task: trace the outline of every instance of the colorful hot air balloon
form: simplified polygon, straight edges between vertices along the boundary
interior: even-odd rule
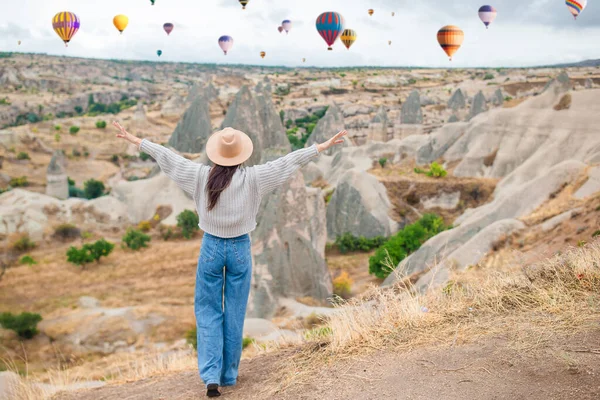
[[[357,39],[357,35],[355,31],[350,29],[345,29],[342,33],[341,37],[340,38],[342,42],[347,48],[349,50],[352,45],[356,40]]]
[[[587,0],[566,0],[566,4],[569,10],[574,17],[576,19],[579,14],[583,11],[587,4]]]
[[[246,8],[247,3],[248,5],[249,0],[239,0],[239,3],[243,6],[241,7],[245,10]]]
[[[437,39],[439,43],[442,48],[450,58],[450,62],[452,59],[452,57],[460,47],[463,42],[464,38],[464,33],[461,29],[456,26],[450,25],[442,27],[437,34]]]
[[[480,7],[478,12],[479,16],[479,17],[486,27],[486,30],[496,17],[497,13],[497,10],[493,7],[489,5],[485,5],[481,7]]]
[[[390,39],[388,42],[388,45],[391,45],[392,43],[392,42]]]
[[[152,6],[153,5],[155,4],[155,0],[150,0]]]
[[[368,12],[368,13],[371,17],[374,13],[374,10],[373,9],[369,9]]]
[[[113,19],[113,23],[114,25],[121,34],[124,31],[128,24],[128,17],[124,15],[121,14],[116,16]]]
[[[344,22],[343,17],[339,13],[335,12],[327,12],[320,14],[316,21],[316,27],[319,33],[324,39],[328,46],[328,50],[332,50],[332,47],[331,47],[340,35],[343,30],[343,26]]]
[[[78,17],[73,13],[64,11],[58,13],[53,17],[52,22],[53,28],[58,35],[64,42],[66,47],[80,27],[80,21]]]
[[[396,16],[395,15],[395,12],[391,12],[392,17]]]
[[[22,43],[20,39],[18,42],[18,45],[22,45],[20,44]]]
[[[162,54],[162,50],[157,50],[157,55],[160,57]]]
[[[287,32],[285,33],[289,33],[289,30],[291,30],[292,24],[293,23],[289,20],[284,20],[282,23],[281,27]]]
[[[282,32],[284,28],[281,26],[280,27],[279,25],[278,30],[280,34]]]
[[[226,56],[227,52],[232,48],[233,44],[233,38],[230,36],[224,35],[219,38],[218,43],[220,47],[223,51]]]
[[[170,34],[173,30],[174,29],[174,25],[171,23],[165,23],[163,26],[164,31],[168,34],[166,35],[170,35]]]
[[[260,53],[260,57],[264,59],[266,55],[266,52],[262,51]]]
[[[303,63],[306,62],[306,58],[302,58],[302,61]]]

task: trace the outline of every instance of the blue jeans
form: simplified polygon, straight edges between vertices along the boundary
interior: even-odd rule
[[[195,312],[197,328],[197,352],[200,377],[206,385],[215,383],[221,386],[230,386],[236,383],[242,350],[243,328],[250,288],[252,264],[250,238],[248,234],[233,238],[220,238],[204,232],[197,270],[195,296]]]

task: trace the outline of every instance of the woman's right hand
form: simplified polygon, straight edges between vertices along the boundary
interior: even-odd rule
[[[119,130],[115,137],[122,138],[137,146],[141,143],[142,140],[133,135],[126,131],[124,127],[119,123],[120,122],[115,121],[111,124]]]
[[[317,148],[320,154],[323,151],[328,149],[333,146],[338,144],[342,144],[344,141],[343,137],[347,135],[347,131],[346,130],[342,130],[332,137],[332,138],[325,142],[320,144],[317,144]]]

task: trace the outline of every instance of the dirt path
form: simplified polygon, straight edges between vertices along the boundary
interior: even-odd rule
[[[296,385],[274,396],[266,396],[259,394],[274,378],[273,366],[286,356],[286,352],[260,356],[242,363],[238,385],[233,388],[224,388],[221,398],[235,400],[262,399],[266,398],[283,400],[336,399],[404,399],[409,400],[442,399],[446,400],[471,399],[487,400],[498,399],[558,400],[565,399],[591,400],[600,398],[600,329],[566,338],[549,337],[535,344],[514,343],[501,338],[483,339],[478,342],[452,348],[422,349],[400,353],[389,350],[357,357],[351,361],[342,361],[320,369],[308,384]],[[92,390],[59,395],[55,400],[188,400],[204,398],[204,390],[195,371],[176,374]]]

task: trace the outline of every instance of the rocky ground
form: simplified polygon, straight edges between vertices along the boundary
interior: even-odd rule
[[[194,202],[163,173],[152,159],[143,160],[134,147],[116,139],[112,130],[97,123],[119,119],[132,133],[167,146],[195,162],[207,162],[203,147],[211,132],[231,125],[250,134],[257,148],[248,165],[264,162],[295,149],[328,139],[335,132],[347,128],[350,140],[307,165],[289,183],[263,199],[253,240],[254,272],[246,334],[264,344],[274,340],[297,344],[321,316],[331,315],[333,280],[345,271],[352,280],[354,297],[380,285],[390,287],[407,279],[419,289],[444,287],[455,273],[481,266],[497,267],[517,250],[524,264],[536,262],[572,246],[584,247],[600,234],[600,142],[595,130],[599,123],[600,76],[595,68],[466,70],[400,69],[321,69],[247,68],[186,64],[122,62],[14,54],[0,58],[0,237],[5,244],[0,279],[0,311],[42,313],[43,319],[38,337],[21,345],[12,331],[0,329],[1,359],[11,359],[12,369],[34,372],[48,382],[47,370],[56,366],[79,372],[81,380],[98,383],[114,374],[108,361],[125,353],[186,352],[185,334],[193,325],[192,296],[201,232],[192,241],[162,238],[181,211],[194,208]],[[368,274],[369,251],[344,254],[326,244],[346,232],[365,237],[390,236],[427,213],[438,214],[455,227],[434,237],[409,257],[384,281]],[[150,221],[151,246],[137,253],[120,248],[84,271],[65,261],[65,250],[103,237],[119,245],[126,228]],[[91,178],[104,182],[108,195],[92,200],[67,198],[67,176],[80,188]],[[71,241],[58,241],[53,230],[64,222],[74,223],[83,235]],[[38,245],[27,253],[12,251],[11,243],[24,232]],[[448,173],[443,178],[425,175],[435,161]],[[415,380],[427,367],[395,371]],[[19,265],[18,259],[28,253],[39,263],[31,266]],[[355,391],[350,387],[346,398],[372,398]],[[165,379],[161,390],[173,390],[175,382]],[[135,398],[144,381],[129,388]],[[413,392],[409,398],[427,398],[427,394]],[[373,398],[384,395],[374,384]],[[388,378],[372,375],[365,382]],[[395,353],[384,353],[382,359],[393,359]]]

